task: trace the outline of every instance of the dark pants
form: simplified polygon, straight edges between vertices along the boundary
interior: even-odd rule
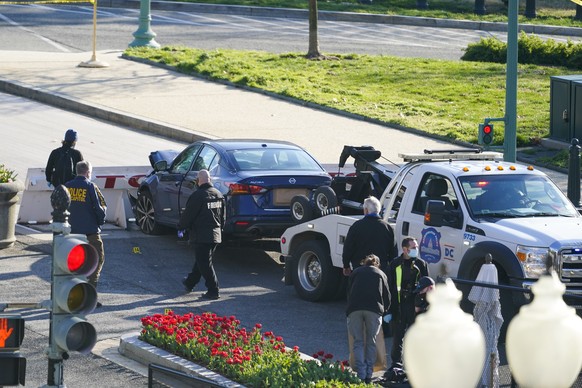
[[[398,320],[394,320],[391,322],[392,338],[392,345],[391,354],[392,366],[398,363],[402,367],[402,349],[403,339],[406,332],[413,323],[404,323]]]
[[[185,282],[193,289],[203,276],[205,280],[205,285],[210,294],[219,294],[219,286],[217,277],[212,262],[212,256],[216,248],[217,244],[213,243],[194,243],[194,250],[195,258],[192,270],[188,275]]]

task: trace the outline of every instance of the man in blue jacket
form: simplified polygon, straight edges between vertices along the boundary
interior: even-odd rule
[[[104,255],[103,242],[100,235],[102,225],[104,225],[106,217],[106,202],[102,194],[97,186],[91,182],[91,164],[87,161],[81,161],[76,164],[76,172],[77,176],[72,180],[65,183],[71,196],[71,200],[69,222],[71,226],[71,233],[76,234],[86,234],[89,244],[95,248],[98,254],[98,265],[94,273],[88,277],[88,282],[96,288],[104,262]],[[98,302],[98,306],[102,305]]]

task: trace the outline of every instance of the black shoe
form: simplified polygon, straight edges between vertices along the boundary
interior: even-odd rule
[[[368,377],[364,379],[364,383],[367,384],[371,384],[372,380],[373,379]]]
[[[213,293],[207,292],[201,296],[201,298],[211,300],[216,300],[220,298],[219,294],[217,293]]]
[[[183,285],[186,292],[191,292],[193,289],[193,287],[189,286],[187,282],[187,278],[183,278],[181,282],[182,282]]]
[[[97,301],[96,308],[101,308],[102,307],[102,303],[98,302]]]

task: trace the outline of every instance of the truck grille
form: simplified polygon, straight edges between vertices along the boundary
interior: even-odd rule
[[[582,309],[582,299],[579,297],[582,296],[582,248],[571,248],[569,249],[565,249],[559,252],[560,264],[559,272],[560,279],[567,287],[566,292],[567,294],[576,295],[577,297],[571,299],[565,298],[568,304],[578,309]]]

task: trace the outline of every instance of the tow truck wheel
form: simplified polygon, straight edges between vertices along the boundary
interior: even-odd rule
[[[142,231],[143,233],[152,235],[161,234],[164,228],[156,222],[155,217],[155,211],[151,194],[149,191],[143,191],[138,194],[136,209],[136,222]]]
[[[314,191],[313,198],[314,203],[317,211],[322,212],[332,208],[335,208],[338,204],[337,197],[335,191],[331,187],[327,186],[320,186]]]
[[[338,288],[341,286],[342,274],[341,269],[337,268],[332,265],[330,254],[323,242],[315,241],[306,241],[297,248],[294,253],[293,283],[297,293],[303,299],[311,301],[323,301],[328,300],[335,296]]]
[[[294,222],[299,223],[307,222],[313,218],[314,213],[313,208],[309,200],[306,196],[302,195],[296,195],[291,199],[290,208],[291,212],[291,216]]]

